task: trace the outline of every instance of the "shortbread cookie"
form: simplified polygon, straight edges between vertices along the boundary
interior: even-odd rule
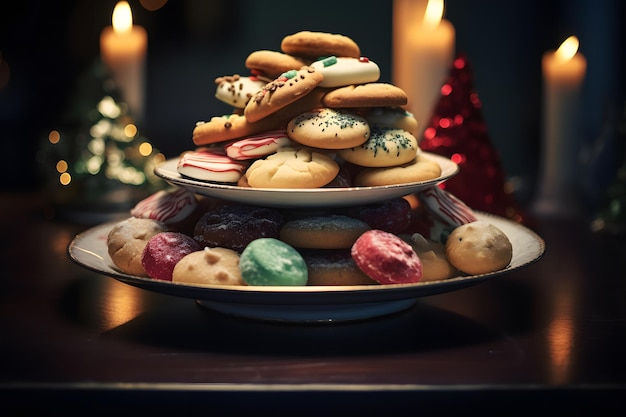
[[[419,154],[414,160],[408,163],[397,166],[376,168],[368,168],[364,169],[357,174],[354,180],[355,186],[381,186],[426,181],[438,178],[441,174],[441,166],[436,162]]]
[[[408,102],[408,98],[404,90],[394,85],[386,83],[366,83],[368,84],[351,85],[334,89],[328,92],[322,99],[322,104],[327,107],[334,108],[382,107],[394,107],[406,105]]]
[[[370,229],[367,223],[360,220],[343,215],[338,215],[333,214],[324,216],[313,216],[294,219],[285,223],[281,229],[280,234],[280,239],[285,242],[296,248],[323,249],[345,249],[351,247],[361,234]]]
[[[397,166],[408,163],[414,160],[419,152],[419,148],[415,137],[403,129],[398,129],[382,127],[372,127],[370,134],[369,139],[361,145],[345,149],[338,150],[337,154],[344,160],[363,167],[386,167]]]
[[[247,120],[252,123],[260,120],[290,104],[300,99],[312,91],[323,79],[323,75],[312,67],[306,66],[296,70],[291,70],[282,74],[272,81],[267,84],[251,98],[244,110],[244,114]]]
[[[434,281],[448,279],[458,275],[459,271],[448,261],[446,254],[446,249],[444,244],[425,238],[419,233],[415,233],[411,235],[398,235],[405,241],[410,244],[420,259],[422,266],[422,275],[421,282]]]
[[[323,81],[319,84],[322,87],[336,87],[376,82],[380,76],[380,70],[377,64],[366,57],[358,57],[360,58],[330,56],[319,60],[310,65],[320,72],[324,77]]]
[[[281,50],[285,53],[297,56],[316,58],[334,55],[340,57],[352,57],[356,58],[360,57],[360,49],[357,43],[348,36],[323,32],[302,31],[284,37],[281,43]]]
[[[295,69],[299,69],[311,63],[311,60],[286,54],[282,52],[270,50],[258,50],[249,54],[245,61],[245,67],[249,69],[253,72],[257,72],[262,76],[273,80],[285,72]]]
[[[254,188],[319,188],[331,182],[339,172],[339,165],[330,157],[324,154],[304,149],[296,149],[288,147],[281,149],[264,159],[257,160],[246,170],[246,177],[250,186]]]
[[[308,286],[321,286],[325,285],[336,286],[377,285],[378,283],[365,274],[362,270],[358,268],[351,254],[349,249],[324,249],[320,250],[312,249],[304,249],[299,251],[304,259],[308,270]]]
[[[477,221],[462,225],[453,230],[446,241],[446,255],[451,264],[466,274],[475,275],[498,271],[508,266],[512,258],[512,245],[506,234],[496,226],[486,221]]]
[[[241,76],[238,74],[230,76],[223,76],[215,79],[216,89],[215,97],[219,100],[236,108],[243,109],[252,96],[257,93],[260,89],[264,87],[267,82],[253,76]]]
[[[312,147],[324,149],[343,149],[358,146],[366,142],[370,136],[370,128],[367,122],[364,118],[345,111],[341,111],[325,108],[320,108],[309,111],[297,116],[290,121],[287,126],[287,133],[292,140],[301,144]]]
[[[148,276],[142,265],[142,254],[149,240],[157,234],[168,230],[168,227],[162,222],[151,219],[131,217],[114,225],[107,236],[107,245],[108,253],[115,266],[123,272],[130,275],[146,277]]]
[[[246,285],[242,278],[241,272],[239,268],[239,262],[240,256],[238,252],[230,249],[219,247],[212,248],[206,247],[202,250],[191,253],[182,258],[176,265],[173,270],[172,277],[172,281],[176,283],[202,286],[217,285]]]

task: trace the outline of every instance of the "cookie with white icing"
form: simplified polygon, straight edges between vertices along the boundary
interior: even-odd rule
[[[318,85],[321,87],[335,87],[376,82],[380,76],[380,70],[377,64],[366,57],[358,57],[360,58],[330,56],[319,60],[310,65],[320,72],[324,77],[323,81]]]
[[[243,109],[253,95],[266,85],[266,82],[254,76],[241,76],[236,74],[231,76],[223,76],[215,79],[216,89],[215,97],[219,100],[236,108]]]

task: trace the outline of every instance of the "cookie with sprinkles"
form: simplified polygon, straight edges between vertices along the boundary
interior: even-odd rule
[[[215,79],[216,89],[215,97],[219,100],[236,108],[243,109],[252,96],[265,86],[266,82],[254,76],[240,76],[238,73],[231,76],[223,76]]]
[[[322,104],[327,107],[334,108],[383,107],[394,107],[403,106],[408,103],[408,98],[404,90],[392,84],[386,83],[364,83],[366,84],[350,85],[337,88],[329,91],[322,99]]]
[[[286,72],[267,84],[251,98],[244,110],[244,115],[249,122],[253,123],[258,121],[297,101],[311,92],[322,82],[323,76],[320,72],[309,66],[305,66],[297,70],[291,70]]]
[[[320,108],[307,112],[303,113],[293,118],[287,125],[287,134],[294,141],[306,146],[324,149],[342,149],[355,147],[364,143],[369,139],[370,133],[370,126],[364,118],[346,111],[342,111],[326,108]]]
[[[372,126],[369,138],[366,142],[358,146],[338,150],[336,154],[344,160],[357,165],[365,167],[385,167],[396,166],[408,163],[415,159],[419,151],[417,140],[413,135],[403,129]]]

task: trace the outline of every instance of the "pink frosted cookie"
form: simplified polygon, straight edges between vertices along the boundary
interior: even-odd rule
[[[198,203],[194,193],[183,188],[172,188],[174,189],[161,190],[151,195],[138,203],[130,212],[133,217],[157,220],[169,225],[177,223],[182,221],[191,215],[197,207]]]
[[[287,135],[286,130],[282,129],[263,132],[255,135],[248,136],[243,139],[232,142],[224,146],[224,150],[228,156],[236,160],[243,160],[256,159],[276,152],[281,147],[289,146],[292,143]]]
[[[471,208],[454,195],[444,190],[437,186],[433,186],[419,192],[417,194],[418,199],[423,203],[432,216],[449,226],[455,227],[472,222],[477,220]]]
[[[151,278],[161,280],[172,281],[172,274],[175,266],[183,257],[191,253],[202,249],[199,243],[189,236],[179,232],[162,232],[152,236],[143,251],[142,258],[142,265],[145,271]]]
[[[222,150],[216,149],[205,149],[184,153],[181,157],[177,166],[177,170],[182,176],[198,180],[204,181],[224,183],[236,183],[240,178],[247,167],[247,164],[235,160],[226,155]]]
[[[396,235],[380,230],[375,229],[366,232],[361,235],[351,248],[351,254],[357,266],[371,278],[381,284],[402,284],[419,282],[422,277],[422,265],[420,259],[411,246]]]

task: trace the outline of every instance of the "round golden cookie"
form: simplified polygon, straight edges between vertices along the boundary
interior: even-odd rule
[[[344,160],[357,165],[365,167],[386,167],[397,166],[408,163],[414,160],[418,153],[419,149],[416,138],[408,132],[401,129],[382,127],[370,127],[370,135],[367,141],[359,146],[338,150],[337,154]]]
[[[391,84],[385,83],[365,83],[367,84],[351,85],[337,88],[330,91],[322,98],[322,104],[327,107],[334,108],[382,107],[393,107],[406,105],[408,102],[408,98],[405,92],[400,88]]]
[[[471,275],[478,275],[501,270],[510,264],[512,257],[512,245],[506,234],[496,226],[486,221],[476,221],[459,226],[451,232],[446,241],[446,255],[451,264],[464,273]]]
[[[201,251],[193,252],[185,256],[175,265],[172,275],[172,281],[176,283],[198,285],[246,285],[242,278],[241,272],[239,268],[239,253],[231,249],[219,247],[212,248],[206,247]]]
[[[418,122],[414,115],[410,112],[401,107],[373,107],[364,115],[370,126],[379,126],[384,127],[399,128],[409,132],[418,139],[418,144],[420,139],[417,137],[418,133]]]
[[[290,139],[303,145],[323,149],[343,149],[358,146],[366,142],[370,136],[370,128],[367,122],[364,118],[348,112],[335,110],[327,108],[319,108],[301,114],[293,118],[287,125],[287,134]]]
[[[357,43],[348,36],[323,32],[301,31],[290,35],[285,36],[281,42],[281,49],[284,53],[297,56],[307,57],[315,59],[319,57],[334,55],[340,57],[349,57],[360,58],[360,49]]]
[[[411,162],[397,166],[376,168],[365,168],[356,174],[354,181],[354,186],[381,186],[426,181],[437,178],[441,175],[441,166],[436,162],[418,153],[418,156]]]
[[[193,130],[192,139],[195,145],[201,146],[241,138],[266,131],[278,129],[283,129],[290,120],[297,115],[315,108],[320,107],[321,97],[325,94],[325,90],[316,88],[314,90],[298,100],[268,116],[253,123],[248,121],[244,115],[234,114],[213,117],[207,122],[201,121],[197,123]]]
[[[370,229],[368,224],[360,220],[342,215],[327,215],[323,216],[315,216],[299,218],[289,221],[283,225],[280,231],[280,240],[285,242],[296,248],[323,249],[343,249],[350,248],[359,237],[366,231]]]
[[[420,282],[434,281],[448,279],[459,274],[459,271],[447,260],[445,244],[424,238],[421,234],[416,233],[411,235],[398,235],[404,240],[410,244],[420,259],[422,264],[422,277]]]
[[[319,188],[331,182],[339,172],[339,165],[330,157],[324,154],[306,149],[296,149],[288,147],[279,149],[276,153],[262,159],[257,160],[246,170],[246,177],[249,185],[254,188]]]
[[[142,258],[143,252],[148,242],[154,235],[168,230],[167,226],[163,223],[152,219],[132,217],[115,224],[109,232],[107,238],[107,245],[108,253],[115,266],[125,273],[132,275],[146,277],[148,276],[143,267],[142,262]]]
[[[245,61],[245,67],[253,71],[258,71],[264,76],[270,79],[275,79],[283,73],[294,69],[298,69],[311,63],[311,60],[307,60],[277,51],[267,50],[258,50],[249,54]]]
[[[252,123],[260,120],[272,114],[298,100],[312,92],[323,79],[323,75],[312,67],[306,66],[297,70],[293,69],[282,74],[272,81],[268,83],[251,98],[244,109],[244,114],[248,122]]]
[[[307,286],[321,286],[325,285],[334,286],[377,285],[378,283],[373,280],[358,267],[352,257],[349,249],[301,249],[300,252],[307,266],[308,274]]]

